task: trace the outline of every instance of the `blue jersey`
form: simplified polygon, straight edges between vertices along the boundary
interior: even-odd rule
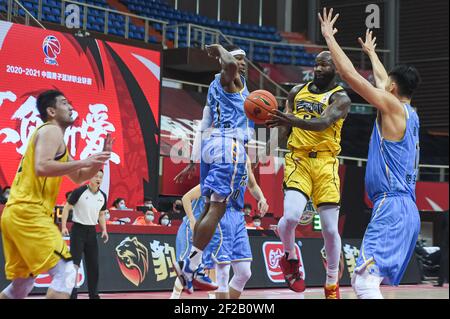
[[[245,170],[245,174],[243,174],[240,180],[235,180],[234,183],[235,184],[233,188],[234,190],[231,195],[229,199],[227,208],[231,206],[232,207],[236,210],[240,211],[243,209],[244,205],[244,197],[248,182],[248,172],[246,168]]]
[[[193,213],[195,219],[198,220],[204,209],[204,200],[203,196],[200,196],[199,198],[192,201],[191,205]],[[182,219],[185,221],[189,220],[188,219],[188,217],[186,216]]]
[[[419,119],[417,114],[409,104],[405,104],[404,107],[406,115],[406,128],[403,139],[399,141],[390,141],[383,139],[378,124],[378,118],[375,122],[369,145],[369,151],[365,177],[365,183],[369,198],[373,201],[377,199],[380,195],[409,195],[415,202],[415,186],[418,169],[419,157]]]
[[[218,135],[236,138],[245,143],[251,138],[251,130],[254,126],[254,122],[248,119],[244,110],[244,102],[249,93],[244,78],[241,76],[242,83],[244,84],[244,88],[239,92],[233,93],[229,93],[224,90],[220,82],[221,74],[215,74],[215,78],[211,84],[210,84],[207,96],[207,104],[212,111],[214,132]]]

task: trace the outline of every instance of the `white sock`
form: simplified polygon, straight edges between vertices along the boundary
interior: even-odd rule
[[[202,261],[202,257],[203,251],[193,246],[191,256],[189,257],[190,261],[190,266],[191,270],[195,271],[201,263]]]
[[[327,274],[326,283],[327,286],[332,285],[333,285],[337,284],[338,280],[338,271],[336,270],[332,270],[334,271],[327,270]]]
[[[182,291],[183,291],[183,287],[179,278],[176,278],[173,289],[172,293],[170,297],[170,299],[180,299]]]
[[[288,260],[294,259],[298,259],[298,256],[296,256],[295,243],[295,230],[302,215],[307,202],[307,200],[304,195],[297,191],[293,190],[286,190],[284,200],[284,210],[283,217],[279,220],[278,227],[278,231],[280,239],[283,243],[284,251],[288,253]]]
[[[338,278],[339,264],[341,252],[341,239],[338,230],[339,207],[330,205],[331,206],[323,206],[318,208],[319,213],[322,227],[322,235],[324,239],[325,250],[327,263],[327,272],[326,285],[332,285],[338,283]]]

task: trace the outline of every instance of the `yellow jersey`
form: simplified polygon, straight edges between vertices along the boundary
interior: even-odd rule
[[[343,125],[344,119],[340,119],[323,131],[311,131],[302,129],[297,127],[293,127],[288,139],[287,145],[290,152],[301,151],[331,151],[335,156],[340,153],[341,149],[340,143],[341,139],[341,130]],[[330,90],[322,93],[314,93],[309,90],[309,86],[313,82],[309,82],[304,85],[294,98],[293,113],[296,117],[307,120],[313,118],[320,118],[322,114],[330,104],[329,100],[333,93],[345,90],[339,85]]]
[[[45,211],[46,214],[50,216],[52,215],[62,180],[62,176],[52,177],[37,176],[35,170],[35,141],[38,130],[49,123],[44,123],[36,129],[29,140],[28,145],[19,165],[19,167],[11,186],[10,195],[7,202],[6,207],[17,205],[35,205],[43,208],[31,211]],[[66,147],[64,154],[54,159],[63,162],[68,162],[68,152]]]

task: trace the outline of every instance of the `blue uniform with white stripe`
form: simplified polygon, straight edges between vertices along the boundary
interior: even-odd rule
[[[240,92],[233,93],[229,93],[224,90],[220,82],[221,74],[216,74],[214,81],[210,84],[207,97],[207,104],[211,111],[213,126],[207,133],[202,136],[202,151],[200,170],[200,177],[201,191],[203,196],[210,197],[213,192],[222,197],[227,198],[233,193],[234,189],[235,181],[241,179],[245,173],[246,155],[244,146],[250,138],[254,123],[247,118],[244,111],[244,102],[249,93],[243,77],[241,77],[244,87]]]
[[[193,239],[193,233],[190,227],[190,223],[188,218],[189,217],[185,216],[182,223],[180,225],[176,237],[176,258],[178,261],[188,257],[189,252],[191,251]],[[192,202],[193,214],[196,220],[198,219],[203,211],[204,205],[204,198],[200,197]]]
[[[385,278],[383,282],[393,285],[398,285],[413,253],[420,229],[420,219],[415,200],[415,186],[419,160],[419,119],[417,114],[410,105],[405,104],[406,128],[403,139],[399,141],[390,141],[383,139],[378,124],[377,118],[372,133],[369,146],[369,152],[365,178],[366,190],[371,200],[374,204],[371,219],[364,236],[360,254],[355,271],[362,271],[367,267],[368,271]]]
[[[235,181],[234,190],[227,205],[226,211],[219,224],[208,246],[204,249],[203,258],[203,262],[206,268],[212,268],[215,263],[229,263],[233,261],[252,261],[252,256],[247,229],[245,227],[245,219],[242,211],[244,204],[244,195],[247,187],[248,179],[247,170],[239,181]]]
[[[216,261],[220,263],[243,260],[252,261],[252,255],[247,231],[245,227],[245,220],[242,211],[244,204],[244,197],[248,181],[247,170],[238,182],[238,179],[233,186],[234,190],[227,205],[226,211],[217,228],[210,243],[205,247],[202,259],[205,268],[213,268]],[[177,260],[182,260],[187,257],[192,248],[193,234],[190,225],[189,220],[186,215],[178,230],[176,238],[176,256]],[[196,220],[199,218],[203,211],[205,203],[204,197],[200,197],[192,202],[193,214]]]

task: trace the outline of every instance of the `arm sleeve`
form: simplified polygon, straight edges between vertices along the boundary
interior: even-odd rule
[[[106,194],[102,191],[101,192],[104,198],[104,203],[101,209],[101,211],[103,211],[107,209],[107,198]]]
[[[76,204],[81,196],[87,188],[88,186],[86,185],[84,185],[74,190],[70,195],[68,201],[69,204],[73,206],[74,205]]]
[[[211,127],[213,120],[211,110],[208,104],[204,108],[203,112],[203,116],[201,121],[196,132],[193,144],[191,156],[191,161],[196,163],[200,162],[201,150],[201,142],[202,132],[207,129]]]

